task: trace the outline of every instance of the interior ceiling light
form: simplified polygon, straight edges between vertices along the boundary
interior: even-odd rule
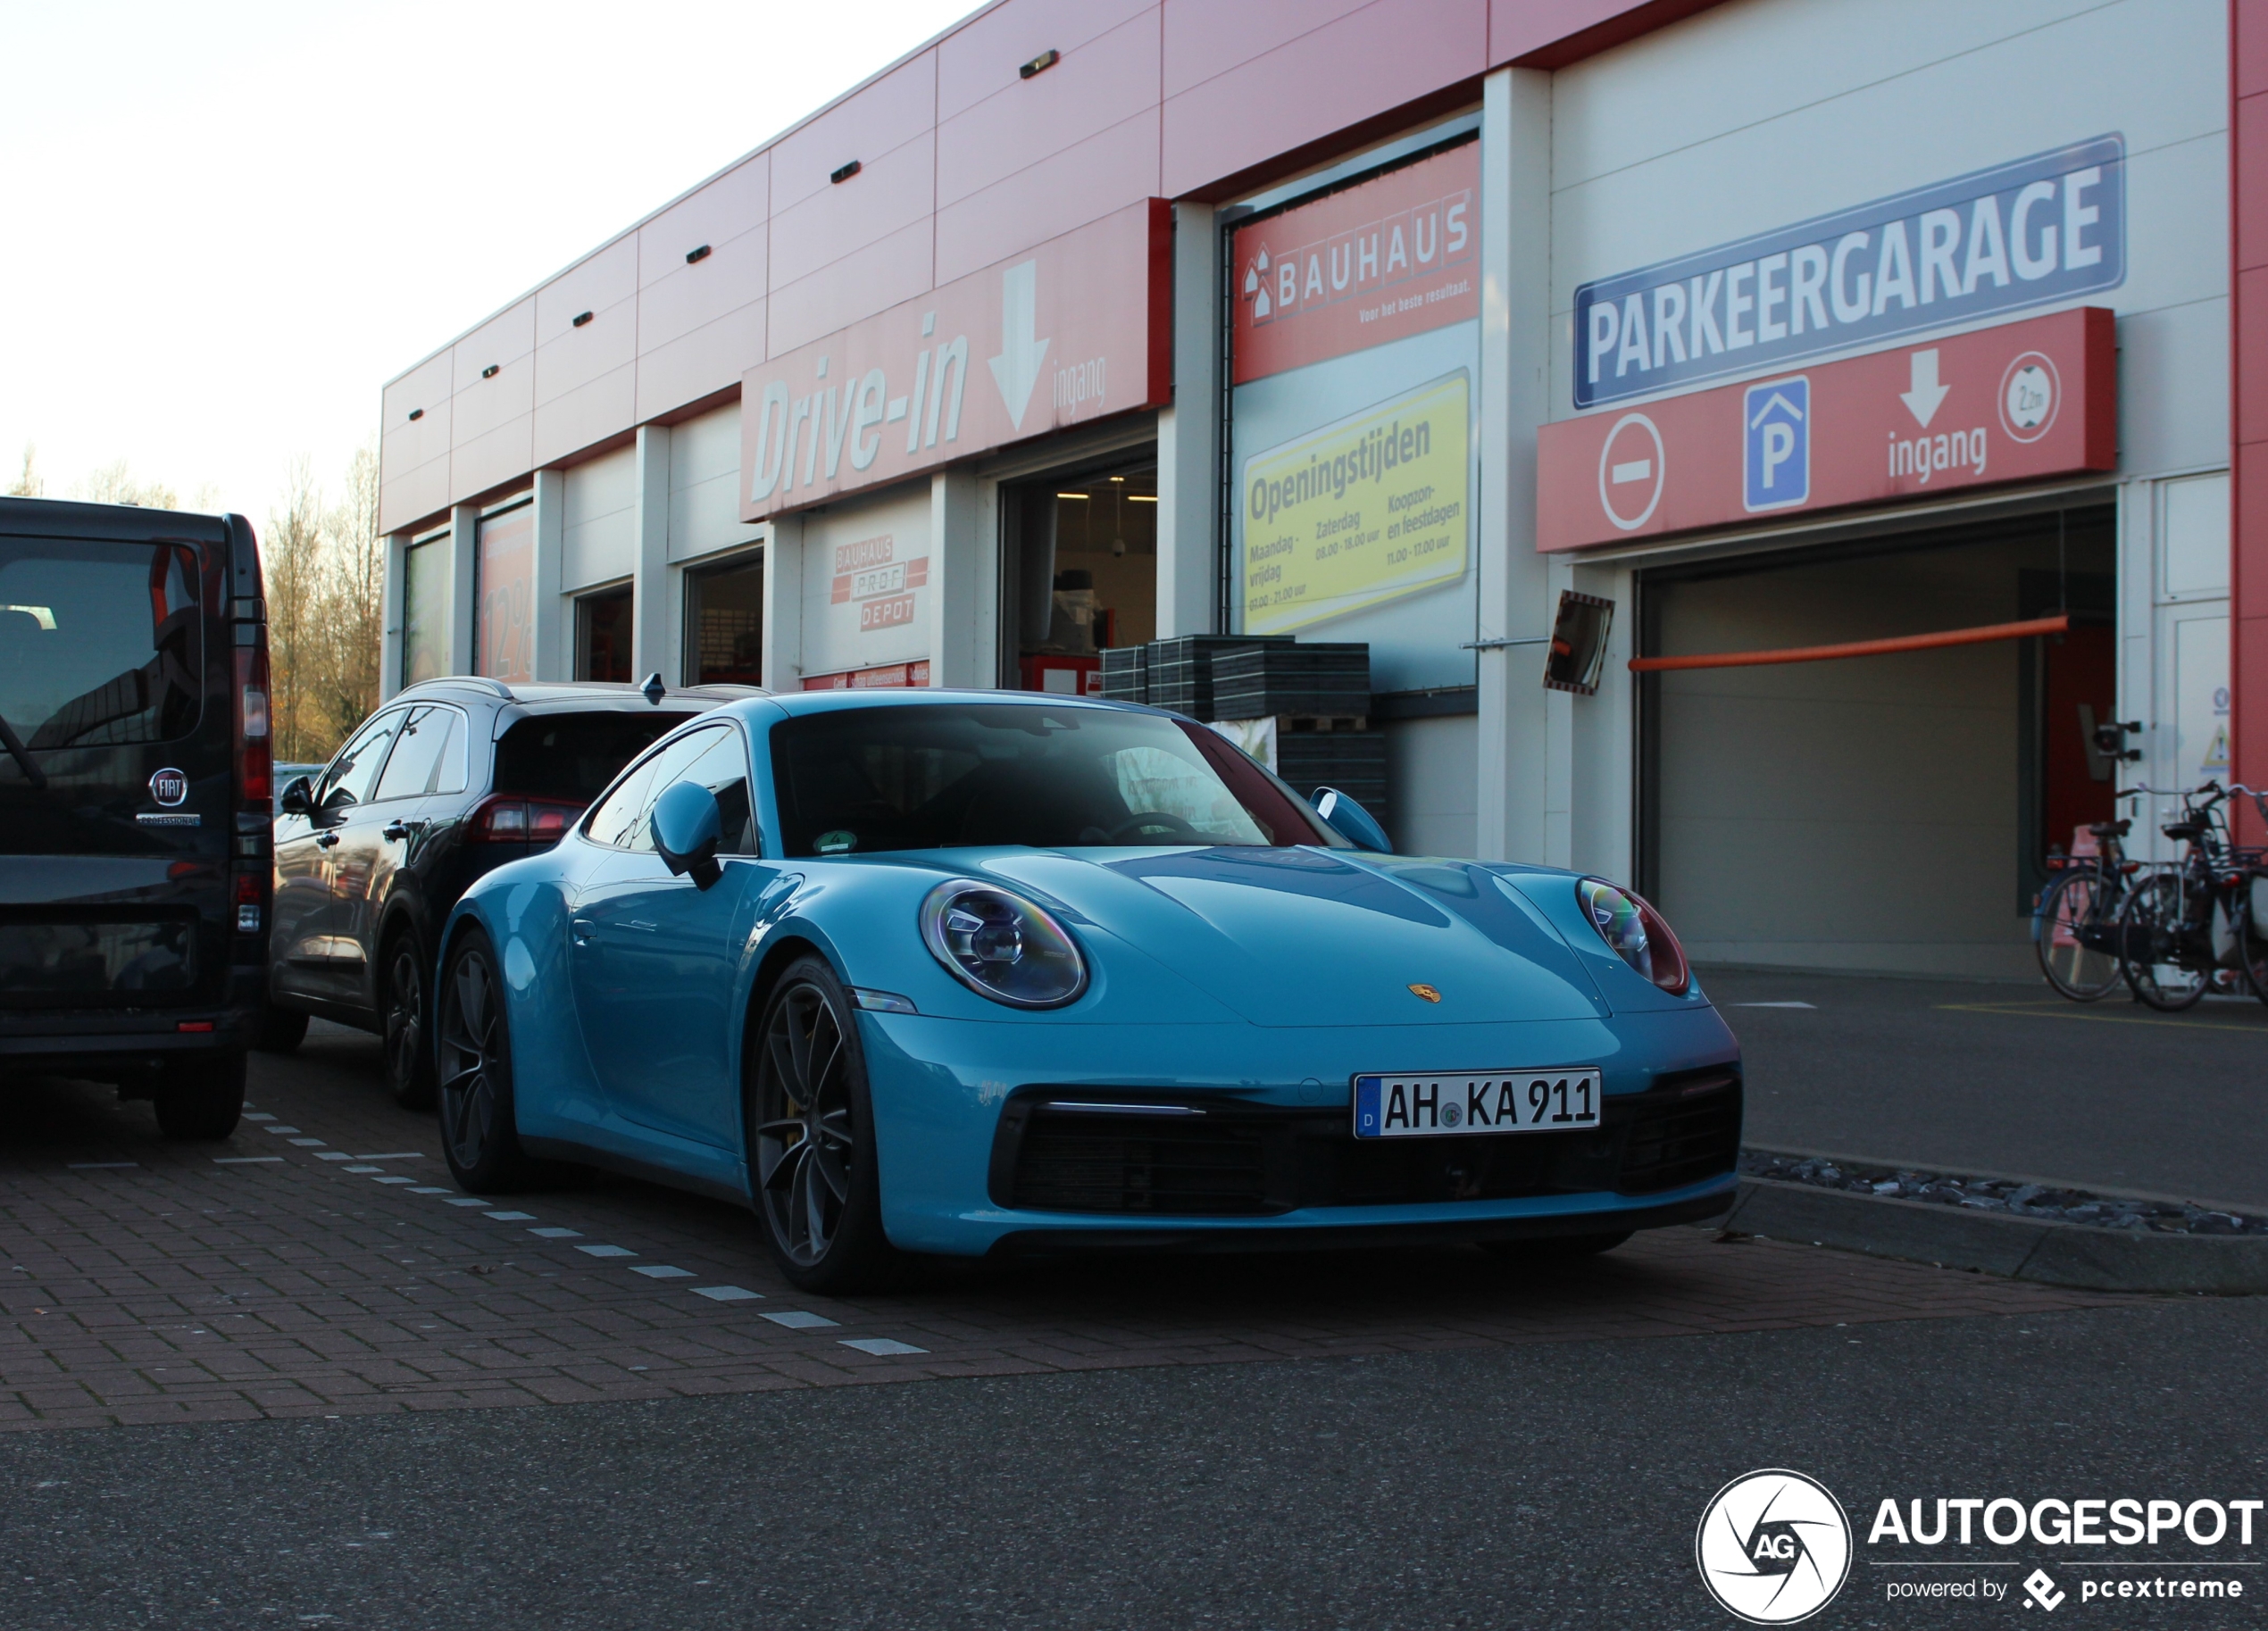
[[[711,245],[704,244],[688,252],[685,257],[687,264],[694,264],[708,257],[712,252]]]
[[[1083,492],[1058,492],[1055,495],[1058,499],[1067,500],[1088,501],[1091,495]]]
[[[1051,48],[1020,66],[1019,72],[1021,79],[1028,79],[1053,66],[1060,60],[1060,53],[1058,49]]]
[[[572,318],[571,327],[580,328],[588,324],[593,320],[594,312],[587,311]]]
[[[493,363],[481,370],[481,378],[485,379],[493,378],[500,371],[500,365]]]
[[[1127,495],[1129,502],[1156,504],[1159,501],[1155,495],[1130,494]]]
[[[839,185],[861,172],[863,166],[859,160],[854,159],[830,172],[830,182]]]

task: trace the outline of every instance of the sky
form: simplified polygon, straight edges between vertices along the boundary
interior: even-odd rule
[[[196,5],[135,0],[0,0],[0,58],[10,65],[0,126],[0,491],[12,485],[29,443],[51,497],[121,458],[136,476],[263,522],[297,456],[334,492],[353,450],[375,435],[383,383],[567,264],[973,10],[977,0],[671,0],[656,5],[410,0],[209,0]]]

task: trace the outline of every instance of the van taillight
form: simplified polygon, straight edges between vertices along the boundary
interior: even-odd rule
[[[557,843],[583,811],[584,806],[563,802],[494,795],[474,809],[465,826],[468,842],[531,842],[541,847]]]
[[[240,803],[243,808],[268,811],[273,799],[272,757],[269,712],[269,664],[264,627],[259,628],[257,645],[235,648],[235,667],[237,698],[237,757],[239,767]]]
[[[247,871],[238,873],[235,882],[235,899],[238,928],[240,933],[257,934],[262,928],[262,876]]]

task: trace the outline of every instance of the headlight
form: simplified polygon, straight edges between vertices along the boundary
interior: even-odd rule
[[[1640,896],[1598,878],[1579,879],[1577,892],[1586,915],[1607,944],[1633,969],[1672,995],[1684,995],[1690,986],[1690,969],[1677,941],[1661,915]]]
[[[1073,1002],[1087,986],[1087,972],[1078,947],[1057,922],[1038,906],[1000,887],[970,879],[954,879],[939,885],[925,898],[919,916],[923,942],[947,970],[968,987],[990,999],[1019,1008],[1052,1008]]]

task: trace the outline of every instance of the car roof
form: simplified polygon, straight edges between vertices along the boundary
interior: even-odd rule
[[[706,710],[726,703],[766,695],[760,688],[736,685],[714,685],[666,688],[657,703],[638,686],[626,682],[576,681],[506,682],[483,677],[453,676],[421,682],[407,687],[388,700],[389,704],[405,700],[475,697],[488,701],[555,709],[561,704],[604,710],[630,711],[689,703]]]
[[[226,543],[229,535],[226,520],[209,514],[138,506],[29,497],[0,496],[0,535],[96,538],[111,541],[185,539],[208,543]]]
[[[877,688],[866,689],[840,688],[770,695],[769,700],[793,716],[873,706],[913,707],[981,703],[992,705],[1017,704],[1079,710],[1163,714],[1165,711],[1142,704],[1053,693],[971,688]]]

